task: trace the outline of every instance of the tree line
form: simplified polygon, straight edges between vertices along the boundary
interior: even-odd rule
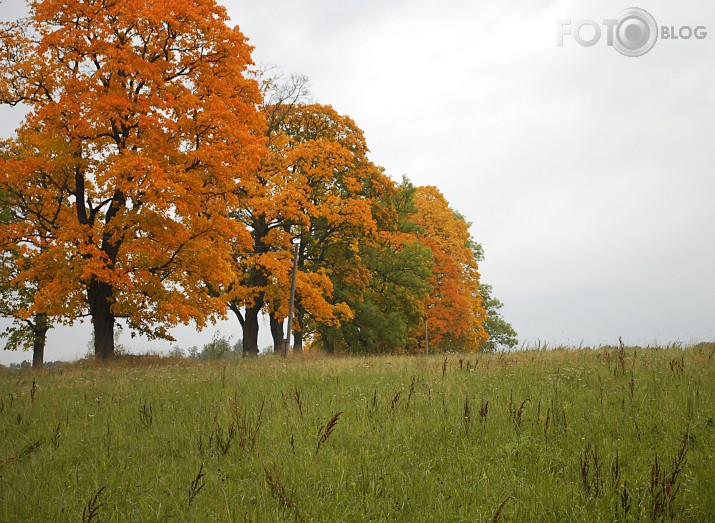
[[[292,348],[297,354],[309,346],[330,352],[469,351],[515,345],[517,335],[499,314],[500,303],[480,280],[481,245],[471,238],[468,224],[435,187],[415,187],[406,177],[397,183],[369,159],[365,137],[353,119],[311,99],[306,78],[257,68],[251,60],[251,48],[238,27],[229,27],[227,12],[213,0],[195,0],[172,4],[43,0],[29,4],[29,17],[0,24],[0,103],[29,108],[14,137],[0,142],[0,315],[16,320],[5,332],[6,348],[33,348],[33,364],[41,365],[47,331],[55,324],[91,318],[95,356],[102,360],[114,356],[116,323],[122,319],[131,331],[155,339],[171,339],[169,328],[193,322],[199,329],[231,313],[243,328],[242,354],[257,355],[260,317],[267,314],[275,347],[282,346],[294,252],[298,265]]]

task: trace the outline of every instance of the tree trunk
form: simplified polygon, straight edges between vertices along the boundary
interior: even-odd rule
[[[112,300],[112,287],[108,284],[104,282],[100,282],[93,278],[88,288],[87,292],[94,333],[95,353],[95,357],[100,360],[105,360],[113,357],[115,353],[114,338],[114,334],[115,316],[111,310]]]
[[[301,355],[303,351],[303,332],[304,320],[307,314],[305,309],[301,304],[300,298],[296,297],[295,305],[293,337],[294,342],[293,345],[293,350],[295,355]]]
[[[331,341],[327,340],[323,340],[323,346],[326,353],[326,354],[333,355],[335,350],[334,345]]]
[[[33,356],[32,367],[35,369],[39,369],[43,367],[44,359],[44,351],[46,343],[46,335],[49,328],[49,323],[47,315],[43,313],[36,315],[34,319],[33,332]]]
[[[284,341],[283,322],[277,319],[274,313],[270,313],[270,328],[273,341],[274,353],[282,355],[284,346]]]
[[[293,332],[293,350],[295,355],[301,355],[303,351],[303,332],[300,330]]]
[[[245,312],[243,328],[243,352],[244,356],[257,356],[259,352],[258,343],[259,325],[258,318],[261,307],[260,305],[255,305],[252,307],[246,308]]]

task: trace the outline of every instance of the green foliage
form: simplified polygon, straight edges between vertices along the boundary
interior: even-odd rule
[[[243,341],[239,340],[234,344],[232,345],[229,339],[221,336],[217,332],[210,343],[205,344],[201,352],[197,353],[196,357],[203,360],[224,360],[243,355],[242,354],[242,347]]]
[[[416,331],[422,320],[422,301],[429,290],[428,279],[430,275],[431,256],[430,249],[416,241],[406,244],[400,251],[387,248],[362,248],[361,256],[372,275],[366,291],[357,299],[352,301],[346,296],[345,300],[351,307],[355,313],[354,319],[338,327],[324,330],[321,335],[325,341],[334,345],[337,350],[363,353],[372,352],[388,353],[406,349],[411,350],[417,346]]]
[[[483,350],[487,352],[491,352],[503,349],[514,349],[518,344],[517,333],[513,328],[503,317],[500,311],[503,306],[502,302],[492,296],[492,285],[480,284],[480,293],[484,301],[484,305],[487,312],[487,319],[484,324],[486,331],[489,333],[490,337]]]
[[[491,521],[500,510],[501,521],[709,521],[715,513],[715,395],[715,348],[712,343],[691,349],[613,349],[415,357],[244,359],[217,362],[150,359],[147,365],[121,358],[109,367],[86,361],[36,373],[0,371],[0,521],[76,521],[93,508],[98,521],[435,521]]]
[[[389,216],[380,224],[381,230],[390,230],[392,242],[361,245],[357,256],[368,273],[368,281],[362,292],[356,292],[353,283],[334,278],[335,297],[348,305],[354,313],[353,319],[338,326],[319,328],[321,343],[333,350],[357,353],[388,353],[416,349],[422,329],[424,301],[430,289],[429,281],[433,264],[431,250],[412,236],[420,229],[411,218],[416,211],[414,199],[416,189],[405,177],[398,191],[381,201],[382,210],[378,210],[375,214],[382,217]]]

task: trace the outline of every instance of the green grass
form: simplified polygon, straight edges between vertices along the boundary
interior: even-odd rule
[[[84,362],[37,373],[0,371],[0,521],[521,521],[630,521],[660,519],[701,522],[715,519],[715,347],[711,344],[688,349],[562,350],[489,355],[282,360],[274,358],[208,363],[185,360],[123,360],[106,367]]]

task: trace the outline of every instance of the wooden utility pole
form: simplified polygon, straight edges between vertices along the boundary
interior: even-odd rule
[[[292,278],[289,307],[287,328],[287,332],[284,344],[283,353],[284,358],[288,358],[291,335],[293,313],[294,307],[295,295],[299,250],[300,242],[294,244],[294,254]]]

